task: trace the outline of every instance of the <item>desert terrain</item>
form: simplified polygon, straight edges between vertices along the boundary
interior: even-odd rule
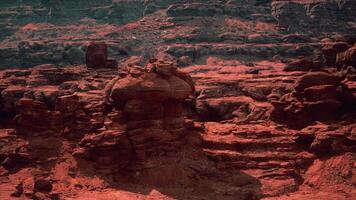
[[[351,0],[112,0],[1,0],[0,8],[0,199],[75,200],[298,200],[306,199],[337,200],[356,199],[356,1]]]

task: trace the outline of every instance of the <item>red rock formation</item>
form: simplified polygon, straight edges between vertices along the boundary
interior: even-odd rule
[[[125,168],[129,170],[128,164],[147,161],[152,157],[174,151],[178,151],[185,143],[185,137],[188,133],[183,110],[184,112],[183,104],[185,100],[192,97],[193,93],[192,86],[193,82],[187,82],[180,77],[187,78],[190,76],[183,73],[178,73],[177,69],[170,63],[166,63],[159,61],[152,64],[154,68],[147,72],[142,70],[140,75],[129,69],[126,77],[114,80],[109,93],[112,100],[112,104],[115,109],[111,111],[105,121],[104,130],[92,135],[86,137],[80,142],[83,149],[82,153],[86,158],[94,161],[98,164],[99,168],[105,166],[109,171],[109,166],[113,166],[113,171]],[[76,155],[82,155],[79,151]]]
[[[339,42],[337,43],[333,43],[325,44],[323,48],[322,49],[324,55],[325,61],[326,66],[333,67],[336,65],[336,58],[337,54],[345,51],[350,48],[349,44],[348,44],[345,42]]]
[[[323,67],[323,62],[319,59],[305,57],[301,57],[287,64],[289,65],[285,66],[284,71],[302,71],[317,70]]]
[[[32,1],[24,2],[20,7],[15,0],[0,4],[0,41],[0,68],[37,66],[29,69],[9,69],[0,71],[0,199],[24,198],[43,199],[218,199],[226,200],[245,199],[354,199],[353,172],[355,137],[356,88],[353,63],[354,46],[344,53],[346,46],[355,44],[354,10],[356,1],[300,0],[287,1],[267,0],[195,0],[191,1],[161,0],[139,1],[124,0],[120,1],[96,1],[95,5],[81,1],[64,1],[60,4],[47,3],[48,7],[42,7]],[[85,48],[93,41],[101,43],[102,49],[91,51],[88,61],[91,67],[85,67]],[[51,10],[50,19],[41,15]],[[339,67],[339,73],[334,70],[335,62]],[[114,59],[107,59],[108,52]],[[165,61],[159,61],[150,57],[156,57]],[[174,62],[181,68],[176,70]],[[148,64],[145,68],[138,66]]]
[[[86,66],[89,68],[94,69],[111,68],[115,69],[118,67],[118,63],[116,60],[112,59],[108,59],[108,52],[107,48],[108,48],[107,44],[104,42],[92,42],[88,45],[86,53]]]
[[[356,68],[356,42],[355,45],[344,52],[340,53],[337,54],[336,61],[337,66],[341,69],[345,71],[346,74],[350,79],[355,80],[356,72],[355,74]]]
[[[278,121],[286,123],[291,127],[298,128],[304,127],[310,123],[317,120],[326,120],[335,118],[342,113],[342,107],[349,107],[349,101],[354,102],[353,95],[350,96],[351,100],[344,96],[351,92],[342,81],[342,76],[323,72],[313,72],[300,77],[296,82],[294,87],[294,91],[281,97],[279,101],[273,101],[274,109],[271,116]]]
[[[107,59],[108,57],[107,46],[105,43],[101,42],[102,43],[97,42],[96,43],[92,43],[88,45],[86,53],[86,64],[88,68],[95,68],[93,69],[100,68],[106,68],[107,66]]]

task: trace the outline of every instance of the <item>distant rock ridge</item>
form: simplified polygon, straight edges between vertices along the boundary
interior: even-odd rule
[[[277,20],[279,25],[286,28],[290,30],[303,30],[309,29],[330,30],[342,26],[349,21],[353,21],[356,16],[356,14],[351,10],[355,10],[356,6],[356,2],[352,0],[336,1],[325,1],[274,1],[271,3],[272,7],[272,14]],[[347,29],[347,24],[345,28]]]

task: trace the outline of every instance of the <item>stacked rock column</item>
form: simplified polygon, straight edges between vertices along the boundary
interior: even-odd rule
[[[133,158],[136,163],[144,162],[150,158],[157,156],[164,156],[172,152],[177,151],[184,145],[184,137],[187,133],[183,109],[183,102],[193,94],[194,87],[191,86],[192,82],[186,80],[186,76],[181,76],[183,73],[177,73],[177,70],[172,63],[167,63],[156,61],[150,70],[143,70],[141,74],[132,74],[128,73],[126,77],[118,80],[113,86],[110,95],[114,105],[117,109],[121,110],[126,128],[125,133],[132,146],[133,152]]]

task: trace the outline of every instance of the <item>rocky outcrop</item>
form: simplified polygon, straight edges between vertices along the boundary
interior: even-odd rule
[[[160,61],[155,61],[146,69],[129,67],[123,78],[113,80],[111,84],[106,89],[112,102],[114,109],[110,111],[105,120],[103,129],[91,135],[86,136],[81,142],[82,150],[77,151],[76,155],[95,161],[98,166],[105,167],[109,171],[110,166],[113,171],[125,168],[129,169],[128,164],[134,165],[141,162],[144,163],[156,156],[169,154],[169,152],[179,151],[185,143],[185,138],[188,133],[189,126],[184,116],[184,103],[186,99],[193,98],[193,83],[188,75],[180,72],[173,66],[173,63],[167,63]]]
[[[317,70],[323,67],[323,62],[321,59],[315,58],[305,57],[301,57],[299,58],[294,60],[289,63],[284,67],[284,71],[304,71]]]
[[[301,128],[316,120],[326,120],[336,116],[345,112],[354,112],[355,95],[354,88],[355,75],[354,56],[354,46],[350,48],[350,45],[343,39],[346,42],[326,43],[322,49],[323,55],[323,61],[315,63],[316,58],[302,58],[288,64],[284,69],[286,71],[313,71],[323,70],[320,68],[332,67],[333,74],[327,74],[323,72],[315,72],[306,74],[298,79],[294,87],[294,92],[285,95],[278,101],[272,102],[275,108],[272,114],[272,118],[283,121],[290,126],[297,128]],[[283,119],[290,119],[294,119],[294,122]],[[336,65],[339,72],[335,71]]]
[[[114,68],[114,69],[118,67],[118,64],[116,60],[112,59],[108,59],[108,48],[106,43],[104,42],[93,42],[88,45],[86,52],[86,65],[87,67],[92,69],[109,68]]]
[[[95,68],[93,67],[100,68],[106,68],[107,64],[108,54],[107,49],[107,45],[104,43],[91,43],[90,45],[89,43],[86,53],[86,64],[88,68]]]
[[[281,97],[279,101],[272,101],[274,108],[272,115],[273,118],[278,121],[286,124],[291,127],[296,128],[304,127],[310,123],[317,120],[328,120],[336,117],[342,113],[342,108],[349,105],[349,98],[345,97],[350,91],[346,85],[340,81],[342,81],[341,76],[323,72],[311,72],[299,78],[295,84],[294,91]],[[351,96],[352,102],[354,101],[352,94]]]
[[[8,121],[14,118],[18,125],[16,128],[21,132],[31,135],[32,132],[38,135],[53,135],[51,134],[61,135],[65,129],[71,130],[70,132],[74,133],[73,128],[81,132],[97,126],[99,122],[95,120],[101,117],[97,113],[103,111],[105,107],[104,101],[99,98],[101,94],[100,89],[104,89],[107,78],[113,77],[114,71],[101,74],[102,78],[92,79],[95,75],[89,73],[86,69],[81,67],[67,68],[57,68],[52,65],[42,65],[29,70],[16,70],[4,71],[3,76],[4,84],[13,84],[4,88],[1,93],[2,105],[2,109]],[[81,93],[93,90],[88,94]],[[39,122],[33,124],[34,120]],[[89,80],[81,79],[85,77]],[[62,119],[66,119],[64,123]]]
[[[354,151],[355,145],[354,146],[355,137],[352,132],[355,127],[354,121],[349,119],[345,120],[347,121],[344,125],[340,126],[335,124],[333,125],[322,124],[322,123],[317,124],[308,126],[297,132],[293,134],[294,139],[298,145],[300,145],[304,147],[317,156],[322,157],[339,154],[346,152],[350,152]]]
[[[175,199],[275,199],[352,199],[352,179],[351,172],[355,148],[355,125],[356,86],[353,76],[355,72],[352,62],[354,39],[353,14],[345,8],[353,8],[353,1],[339,1],[203,0],[156,0],[84,1],[37,1],[3,1],[0,6],[0,40],[0,68],[21,67],[30,69],[0,70],[0,199],[21,198],[46,199]],[[101,49],[92,51],[90,46],[98,43]],[[88,49],[88,67],[84,66]],[[336,72],[334,66],[339,66],[340,72]]]
[[[174,63],[152,60],[150,65],[145,68],[134,66],[128,67],[119,73],[115,70],[105,69],[88,70],[83,66],[62,69],[47,65],[41,66],[28,70],[10,70],[1,72],[3,88],[1,95],[3,111],[7,114],[2,121],[3,125],[15,127],[13,131],[6,134],[1,132],[0,142],[6,144],[6,148],[0,148],[0,172],[20,170],[30,163],[45,163],[49,165],[55,164],[62,155],[63,151],[68,151],[66,157],[73,155],[79,163],[85,162],[86,167],[74,166],[78,170],[84,170],[88,167],[95,169],[95,173],[106,174],[114,174],[125,171],[132,175],[139,171],[149,169],[154,172],[165,162],[170,165],[172,160],[182,158],[177,156],[190,141],[192,137],[199,143],[199,137],[193,135],[194,123],[186,117],[191,112],[189,105],[194,98],[195,87],[193,81],[189,75],[176,69]],[[24,192],[20,183],[14,196],[32,195],[52,196],[52,192],[39,191],[35,188]],[[22,78],[32,81],[12,81]],[[70,146],[63,147],[68,142]],[[16,84],[10,86],[5,83]],[[13,149],[9,142],[13,143]],[[76,76],[81,77],[79,81]]]
[[[325,62],[326,66],[333,67],[335,67],[336,63],[336,58],[337,54],[345,51],[351,47],[345,42],[340,42],[338,43],[333,43],[325,44],[323,48],[322,49],[323,54],[325,59]]]
[[[325,159],[321,159],[315,160],[313,164],[310,168],[306,173],[305,185],[318,188],[326,187],[330,187],[332,184],[332,187],[339,186],[346,182],[348,186],[346,189],[352,193],[354,182],[355,174],[354,170],[355,157],[354,153],[350,152],[345,154]],[[339,171],[339,173],[331,173],[335,170]]]
[[[345,69],[347,69],[347,67],[352,66],[355,70],[356,68],[356,45],[354,45],[354,46],[350,48],[343,52],[337,54],[336,61],[337,65],[342,68]]]

